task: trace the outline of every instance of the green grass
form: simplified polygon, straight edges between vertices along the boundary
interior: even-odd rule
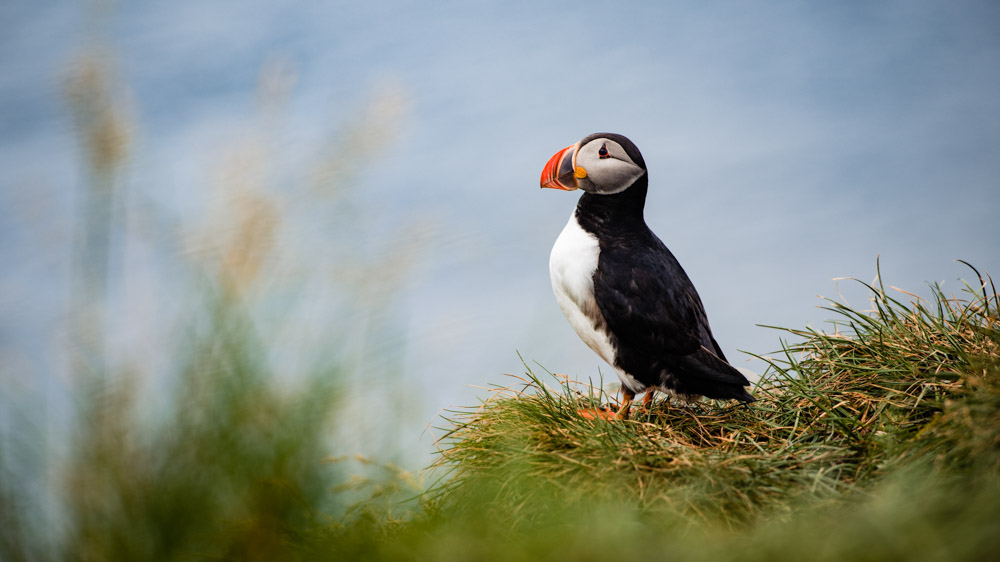
[[[869,286],[873,311],[864,313],[831,300],[828,310],[836,315],[833,334],[814,330],[784,330],[799,341],[784,348],[781,360],[771,359],[764,381],[753,390],[759,400],[749,406],[706,401],[689,407],[660,401],[647,412],[635,408],[629,421],[587,420],[575,412],[607,400],[600,389],[554,377],[551,389],[530,369],[517,385],[500,388],[478,408],[457,412],[438,464],[448,475],[427,494],[446,513],[471,518],[484,511],[494,524],[519,531],[583,513],[624,511],[650,533],[645,543],[676,549],[679,537],[697,537],[686,556],[699,554],[702,540],[711,542],[712,559],[723,555],[713,549],[746,541],[809,544],[802,521],[825,522],[822,540],[840,535],[834,552],[844,554],[860,547],[859,521],[913,535],[917,524],[943,528],[963,526],[956,536],[930,532],[905,537],[882,554],[920,557],[948,553],[957,555],[1000,544],[988,524],[1000,513],[1000,331],[997,296],[991,285],[980,282],[960,299],[948,297],[935,285],[931,301],[904,302],[889,295],[883,285]]]
[[[289,544],[315,524],[316,508],[332,508],[327,482],[337,476],[336,468],[319,462],[328,446],[324,435],[336,397],[336,367],[317,371],[314,378],[295,385],[281,384],[267,371],[261,345],[250,324],[233,303],[220,298],[209,312],[205,329],[213,335],[200,341],[186,342],[181,371],[165,412],[155,417],[140,409],[133,378],[87,379],[72,450],[72,458],[65,472],[64,491],[70,526],[63,552],[67,558],[85,560],[185,560],[195,554],[211,558],[246,559],[278,559]]]
[[[833,331],[783,330],[790,340],[754,391],[759,401],[749,405],[705,401],[687,406],[660,400],[647,412],[636,406],[629,421],[587,420],[576,412],[610,401],[601,388],[531,370],[496,390],[478,406],[453,412],[425,489],[405,470],[364,460],[361,466],[327,460],[329,425],[340,403],[336,381],[344,378],[334,366],[290,389],[271,374],[261,352],[264,346],[233,302],[219,302],[204,336],[178,349],[182,380],[159,424],[146,423],[127,378],[95,378],[84,396],[73,451],[65,466],[61,540],[21,515],[26,503],[8,477],[0,480],[3,560],[160,560],[182,559],[285,560],[635,560],[672,558],[699,560],[849,559],[972,560],[991,558],[1000,544],[1000,321],[996,291],[981,279],[957,298],[934,286],[929,300],[891,296],[881,284],[870,286],[872,311],[864,312],[830,301]],[[348,478],[363,467],[364,478]]]

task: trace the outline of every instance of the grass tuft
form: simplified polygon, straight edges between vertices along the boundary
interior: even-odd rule
[[[556,498],[558,509],[597,503],[623,504],[641,517],[660,516],[688,528],[714,524],[733,530],[775,519],[787,521],[805,505],[844,504],[917,467],[936,478],[983,473],[994,477],[1000,465],[1000,327],[997,295],[990,281],[967,287],[962,298],[948,296],[935,284],[929,301],[901,291],[905,300],[890,295],[882,284],[869,285],[872,309],[864,312],[830,300],[827,309],[836,315],[832,333],[810,329],[782,329],[799,342],[783,345],[780,359],[764,358],[769,368],[753,392],[759,400],[751,405],[706,401],[684,406],[660,399],[647,412],[635,406],[630,421],[585,420],[576,411],[610,401],[600,387],[554,375],[552,388],[530,368],[512,384],[498,388],[479,407],[451,412],[453,427],[446,436],[436,467],[448,475],[428,492],[435,505],[464,514],[489,509],[493,520],[520,529],[546,516],[553,503],[534,501],[540,497]]]

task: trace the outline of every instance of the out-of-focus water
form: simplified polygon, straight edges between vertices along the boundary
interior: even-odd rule
[[[735,365],[762,370],[736,350],[765,354],[779,348],[778,335],[755,324],[819,325],[827,316],[815,294],[833,295],[839,287],[855,303],[864,293],[830,279],[849,275],[871,281],[879,254],[886,282],[920,293],[926,281],[942,281],[957,292],[968,271],[951,261],[960,258],[997,274],[1000,195],[1000,8],[991,2],[937,3],[712,5],[695,2],[601,3],[244,3],[123,3],[110,8],[8,1],[0,9],[0,343],[10,380],[31,372],[31,386],[44,395],[62,388],[59,377],[66,368],[63,333],[75,215],[86,172],[63,89],[75,61],[99,42],[111,56],[134,123],[131,155],[120,179],[133,203],[152,211],[152,230],[196,228],[211,219],[212,190],[235,153],[262,165],[270,190],[297,195],[281,212],[300,265],[356,254],[375,261],[412,242],[413,263],[393,286],[384,355],[392,355],[413,416],[412,435],[399,437],[419,458],[431,448],[431,438],[418,436],[442,407],[473,403],[485,385],[522,370],[517,353],[554,371],[587,378],[609,369],[576,338],[553,302],[546,269],[549,250],[575,204],[576,195],[537,189],[540,170],[552,152],[600,129],[626,134],[640,146],[651,174],[647,221],[681,261],[701,293],[718,340]],[[373,152],[350,163],[357,168],[339,188],[351,191],[351,227],[326,230],[308,188],[314,156],[371,101],[387,91],[404,107]],[[172,257],[156,255],[166,246],[148,240],[121,256],[123,317],[145,318],[137,329],[121,328],[124,347],[140,346],[162,335],[160,320],[174,318],[161,292]],[[258,82],[263,68],[277,64],[294,84],[276,110],[260,109]],[[313,339],[331,324],[323,305],[292,307]]]

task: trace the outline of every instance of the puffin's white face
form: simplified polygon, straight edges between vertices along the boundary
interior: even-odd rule
[[[583,169],[585,173],[577,171],[577,187],[587,192],[599,194],[612,194],[621,192],[628,187],[644,174],[645,170],[634,162],[617,142],[602,138],[597,138],[580,147],[577,151],[575,162],[577,170]]]
[[[597,137],[582,145],[578,143],[559,151],[549,160],[542,173],[540,186],[565,190],[581,189],[587,192],[597,194],[613,194],[622,192],[646,172],[644,168],[633,161],[619,143],[607,138]]]

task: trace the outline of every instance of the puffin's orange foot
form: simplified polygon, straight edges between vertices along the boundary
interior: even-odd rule
[[[597,408],[595,409],[583,409],[577,410],[578,415],[586,419],[592,420],[595,419],[601,419],[607,421],[611,421],[620,419],[615,411],[602,408]]]

